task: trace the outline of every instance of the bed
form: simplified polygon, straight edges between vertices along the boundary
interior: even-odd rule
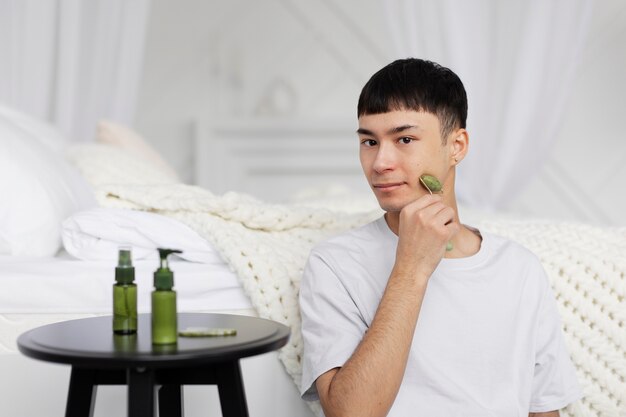
[[[185,253],[171,260],[180,312],[215,312],[258,316],[233,270],[214,248],[182,223],[153,213],[100,207],[94,196],[94,187],[104,182],[131,184],[170,184],[179,182],[176,174],[153,149],[132,131],[113,123],[102,123],[98,130],[99,143],[77,146],[72,154],[65,138],[51,126],[7,108],[0,107],[0,159],[3,178],[0,191],[12,198],[4,201],[0,209],[2,224],[0,235],[0,274],[3,289],[0,293],[0,414],[21,417],[37,415],[64,415],[70,367],[33,360],[19,354],[15,343],[19,334],[34,327],[62,320],[110,314],[116,248],[123,243],[132,247],[138,287],[139,312],[149,312],[149,295],[152,288],[152,274],[158,265],[157,246],[185,248]],[[242,371],[251,416],[312,416],[311,410],[299,397],[297,388],[279,360],[277,351],[242,360]],[[185,409],[188,416],[221,415],[216,387],[185,387]],[[125,415],[126,393],[124,387],[106,386],[99,387],[94,416]]]
[[[96,143],[71,145],[51,127],[6,108],[0,108],[0,176],[15,180],[2,182],[1,195],[11,196],[0,209],[3,229],[0,238],[0,271],[3,287],[0,298],[1,415],[19,416],[62,414],[70,368],[22,358],[15,350],[15,337],[25,330],[48,322],[109,313],[116,249],[121,243],[131,245],[138,278],[140,312],[147,312],[152,273],[156,266],[156,246],[174,246],[184,251],[180,258],[172,261],[181,312],[211,311],[255,315],[288,324],[293,331],[289,343],[279,352],[243,360],[242,367],[251,416],[312,416],[320,413],[318,403],[305,404],[298,396],[301,344],[297,298],[299,279],[309,248],[319,240],[382,215],[364,186],[354,150],[353,127],[322,121],[273,123],[247,122],[196,123],[193,150],[196,187],[182,183],[168,164],[135,132],[113,123],[100,123]],[[567,342],[585,392],[585,398],[562,412],[562,416],[623,416],[626,411],[626,335],[625,230],[618,228],[604,228],[534,219],[517,219],[460,208],[464,222],[518,240],[538,255],[546,267],[557,296]],[[215,387],[186,387],[185,408],[189,417],[220,411]],[[95,416],[124,415],[125,393],[122,387],[100,387]]]

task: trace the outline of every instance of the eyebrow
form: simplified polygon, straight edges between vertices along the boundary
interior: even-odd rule
[[[387,131],[387,134],[395,134],[403,132],[410,129],[420,129],[420,127],[416,125],[410,125],[406,124],[408,125],[403,125],[392,128]],[[361,128],[360,128],[356,131],[358,134],[375,136],[373,132],[367,129]]]

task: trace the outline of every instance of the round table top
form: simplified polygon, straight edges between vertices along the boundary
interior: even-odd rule
[[[190,327],[231,328],[238,330],[235,336],[205,337],[178,337],[177,344],[163,345],[153,345],[151,341],[151,314],[140,314],[138,318],[138,332],[134,335],[115,335],[112,330],[112,316],[105,316],[73,320],[46,325],[23,333],[17,340],[18,348],[25,356],[47,361],[100,368],[133,367],[180,367],[228,361],[276,350],[287,343],[290,333],[289,327],[273,321],[249,316],[206,313],[178,313],[178,330]]]

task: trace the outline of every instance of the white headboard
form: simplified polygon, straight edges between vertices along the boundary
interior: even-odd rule
[[[266,201],[282,202],[303,189],[339,185],[347,188],[356,193],[370,193],[362,173],[358,157],[358,143],[355,124],[324,120],[291,120],[277,121],[255,120],[209,121],[201,120],[196,122],[194,131],[195,143],[194,167],[195,183],[217,194],[229,191],[246,192]]]

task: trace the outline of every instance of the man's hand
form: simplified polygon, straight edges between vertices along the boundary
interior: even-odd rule
[[[429,277],[435,269],[445,253],[446,244],[460,231],[460,225],[455,220],[455,213],[453,209],[445,205],[440,195],[426,195],[405,206],[400,212],[398,230],[399,241],[397,250],[395,267],[417,275]]]

